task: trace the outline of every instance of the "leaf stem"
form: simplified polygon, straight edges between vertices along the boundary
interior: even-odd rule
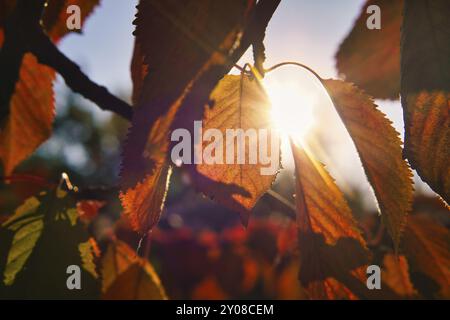
[[[311,68],[301,63],[290,61],[286,62],[279,63],[267,69],[265,69],[265,73],[271,72],[272,71],[283,66],[291,65],[296,66],[297,66],[308,71],[314,75],[321,83],[323,83],[323,79]]]

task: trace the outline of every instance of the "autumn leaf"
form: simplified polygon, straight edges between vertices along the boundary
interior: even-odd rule
[[[433,287],[435,299],[438,297],[446,299],[450,299],[450,235],[448,229],[434,222],[428,217],[418,215],[414,215],[409,218],[408,225],[405,231],[403,248],[410,266],[410,271],[414,283],[414,275],[424,275],[435,283]],[[415,283],[418,290],[422,292],[421,288],[419,283]]]
[[[130,188],[125,191],[120,193],[120,197],[122,201],[124,212],[128,217],[131,224],[134,230],[144,234],[152,228],[158,223],[164,204],[170,180],[171,172],[171,166],[167,164],[158,164],[151,175],[148,175],[143,182],[139,182],[134,188]]]
[[[125,271],[131,265],[135,263],[138,259],[136,252],[130,248],[127,244],[119,240],[117,240],[110,243],[102,259],[102,291],[106,292],[107,290],[119,275]]]
[[[450,32],[450,23],[447,13],[450,9],[450,3],[444,0],[430,1],[406,1],[402,33],[401,58],[402,62],[401,69],[402,74],[401,91],[405,128],[405,154],[411,165],[415,169],[423,180],[448,203],[450,203],[450,106],[450,45],[447,37]]]
[[[264,90],[257,80],[244,75],[227,75],[219,83],[210,96],[210,105],[206,105],[203,123],[203,132],[212,129],[220,130],[221,137],[226,137],[228,129],[253,129],[257,132],[264,129],[268,133],[265,141],[261,140],[259,136],[254,139],[245,140],[245,164],[238,164],[238,139],[236,138],[231,141],[216,141],[219,137],[213,136],[203,143],[202,148],[205,152],[215,138],[214,143],[221,143],[223,147],[214,149],[214,157],[223,159],[221,164],[204,163],[196,165],[198,173],[210,179],[194,179],[194,184],[197,189],[222,204],[240,213],[245,225],[248,220],[249,213],[259,199],[270,187],[273,182],[280,167],[280,157],[276,158],[276,163],[272,164],[273,172],[264,176],[261,171],[269,165],[261,163],[259,156],[254,164],[250,164],[250,149],[254,147],[255,155],[259,152],[256,146],[268,143],[268,157],[271,157],[271,143],[277,142],[275,147],[280,145],[278,135],[271,130],[270,111],[270,103]],[[222,186],[233,184],[249,193],[247,195],[230,193]],[[226,163],[226,153],[231,149],[235,149],[233,164]]]
[[[144,300],[167,299],[165,292],[156,273],[151,265],[148,261],[138,257],[134,251],[123,242],[117,240],[111,243],[103,259],[103,266],[102,270],[103,284],[102,288],[103,292],[103,299],[119,300]]]
[[[365,242],[361,234],[341,191],[339,190],[331,176],[326,172],[324,166],[319,163],[301,147],[291,143],[295,164],[296,192],[296,199],[299,248],[301,264],[299,276],[301,283],[305,288],[312,299],[354,299],[364,292],[366,279],[364,266],[368,263],[368,253]]]
[[[16,84],[16,88],[10,102],[10,111],[5,125],[0,130],[0,157],[2,161],[5,174],[8,175],[13,171],[15,167],[30,155],[43,142],[50,137],[52,125],[55,113],[54,109],[53,82],[55,74],[51,69],[38,63],[35,57],[32,54],[26,53],[23,59],[19,80]]]
[[[386,284],[387,285],[400,296],[404,298],[410,298],[416,296],[417,292],[414,287],[410,279],[408,263],[405,256],[396,256],[393,254],[386,254],[383,259],[382,277],[383,285]]]
[[[400,239],[406,224],[408,214],[411,208],[413,195],[412,174],[408,165],[402,157],[402,143],[398,133],[393,128],[391,123],[373,102],[372,98],[353,85],[340,80],[329,80],[322,81],[329,94],[334,105],[353,141],[357,150],[367,177],[374,191],[382,218],[393,240],[395,249],[398,250]]]
[[[381,99],[398,99],[400,90],[400,29],[402,21],[403,0],[368,0],[362,7],[360,14],[354,24],[353,28],[341,44],[336,55],[336,65],[338,72],[344,76],[347,81],[352,82],[374,97]],[[367,20],[371,14],[367,14],[367,8],[371,5],[376,5],[380,7],[381,13],[381,29],[368,29],[366,24]]]

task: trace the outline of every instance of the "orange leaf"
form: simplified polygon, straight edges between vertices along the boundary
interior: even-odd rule
[[[423,180],[449,204],[450,200],[450,73],[450,44],[448,37],[450,30],[450,21],[447,14],[450,9],[450,2],[445,0],[438,0],[434,1],[406,1],[402,37],[402,47],[401,51],[402,61],[402,76],[401,91],[405,128],[405,153],[411,165],[418,173]]]
[[[340,46],[336,56],[336,66],[339,73],[344,75],[346,80],[354,83],[376,98],[385,99],[398,99],[400,90],[400,30],[402,19],[403,0],[368,0],[362,7],[361,12],[352,29]],[[366,11],[369,5],[378,5],[381,10],[381,29],[377,29],[371,30],[367,28],[366,22],[370,15]]]
[[[51,69],[38,63],[35,57],[31,54],[27,52],[24,56],[15,90],[10,102],[10,110],[9,115],[4,126],[0,131],[0,158],[3,163],[5,175],[9,175],[17,165],[33,153],[36,148],[50,136],[54,117],[54,101],[52,85],[55,75]]]
[[[102,275],[103,283],[102,288],[103,294],[102,299],[121,300],[132,300],[130,299],[142,300],[167,299],[164,289],[161,284],[159,278],[148,260],[138,257],[134,251],[124,242],[117,240],[110,244],[102,261]]]
[[[411,208],[413,195],[412,174],[408,165],[402,157],[402,143],[397,133],[383,113],[378,110],[371,97],[353,85],[340,80],[322,80],[336,109],[354,142],[366,174],[375,194],[383,220],[393,240],[397,251],[401,236],[407,221],[407,215]]]
[[[450,233],[446,228],[434,222],[428,217],[419,215],[415,215],[410,217],[404,236],[405,240],[403,245],[405,254],[409,260],[411,274],[416,273],[424,275],[430,279],[439,287],[436,291],[436,297],[440,297],[446,299],[450,299]],[[421,288],[417,284],[417,289],[422,292]]]
[[[342,299],[353,299],[364,295],[366,278],[364,265],[368,262],[368,254],[365,242],[362,237],[355,221],[343,195],[323,166],[312,158],[305,150],[291,143],[295,162],[297,220],[299,231],[298,237],[301,265],[299,277],[302,284],[313,299],[335,298]]]
[[[169,184],[171,172],[171,167],[166,164],[158,164],[154,170],[152,175],[148,175],[143,181],[138,183],[134,188],[130,188],[125,191],[120,193],[120,197],[123,205],[125,214],[127,215],[134,230],[144,234],[147,232],[157,224],[160,218]]]
[[[280,167],[280,157],[277,157],[273,174],[263,175],[260,171],[269,165],[263,165],[258,158],[255,164],[249,164],[249,158],[250,148],[255,148],[255,153],[259,152],[256,146],[269,142],[267,149],[270,155],[272,137],[270,115],[270,103],[264,90],[256,79],[251,79],[247,76],[227,75],[219,83],[210,95],[211,106],[206,106],[203,123],[203,132],[212,129],[218,129],[225,138],[227,129],[244,129],[265,130],[269,132],[267,136],[267,141],[260,141],[259,137],[252,139],[245,140],[245,164],[237,164],[238,139],[222,141],[222,157],[223,163],[226,161],[226,154],[230,148],[234,148],[234,164],[197,164],[197,171],[209,180],[194,179],[196,188],[220,203],[240,213],[245,224],[248,219],[249,213],[259,199],[270,187],[273,182]],[[232,184],[247,191],[246,195],[232,193],[222,186]],[[207,148],[211,141],[203,141],[203,149]],[[274,137],[278,142],[279,147],[279,136]]]
[[[399,295],[403,297],[412,297],[418,294],[417,293],[410,279],[408,263],[405,256],[398,256],[398,257],[393,254],[386,254],[383,260],[382,279],[384,283],[388,285],[391,289]]]

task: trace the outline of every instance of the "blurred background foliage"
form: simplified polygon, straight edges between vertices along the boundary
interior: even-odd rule
[[[237,215],[194,191],[187,175],[179,168],[175,168],[165,208],[158,226],[144,241],[137,254],[149,257],[155,267],[170,298],[219,299],[235,298],[284,299],[307,298],[297,279],[299,261],[296,246],[295,214],[289,206],[268,194],[264,195],[255,208],[248,228],[244,230]],[[101,208],[89,225],[89,229],[103,251],[110,239],[116,237],[125,241],[133,248],[137,248],[141,237],[131,229],[127,221],[121,215],[121,208],[117,196],[117,181],[120,163],[121,143],[126,134],[127,122],[113,115],[100,117],[87,106],[85,101],[72,94],[66,93],[63,104],[58,106],[53,135],[37,152],[20,166],[12,177],[8,177],[0,186],[0,221],[4,221],[26,198],[59,181],[62,172],[67,172],[73,183],[83,190],[94,193],[100,190],[108,204]],[[376,213],[366,208],[361,192],[356,189],[345,195],[374,254],[373,262],[382,266],[384,254],[392,252],[392,244]],[[449,228],[450,222],[447,210],[438,199],[428,194],[416,194],[413,214],[430,216],[436,222]],[[283,169],[272,189],[292,203],[293,185],[292,173]],[[433,298],[439,288],[432,280],[420,273],[411,273],[412,281],[425,297]]]

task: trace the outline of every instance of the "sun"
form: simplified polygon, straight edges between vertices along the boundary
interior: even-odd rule
[[[313,113],[313,108],[315,100],[311,94],[302,89],[300,83],[293,81],[269,81],[264,80],[264,86],[271,102],[271,116],[274,127],[284,135],[288,136],[294,140],[300,142],[304,140],[312,127],[315,121]]]

